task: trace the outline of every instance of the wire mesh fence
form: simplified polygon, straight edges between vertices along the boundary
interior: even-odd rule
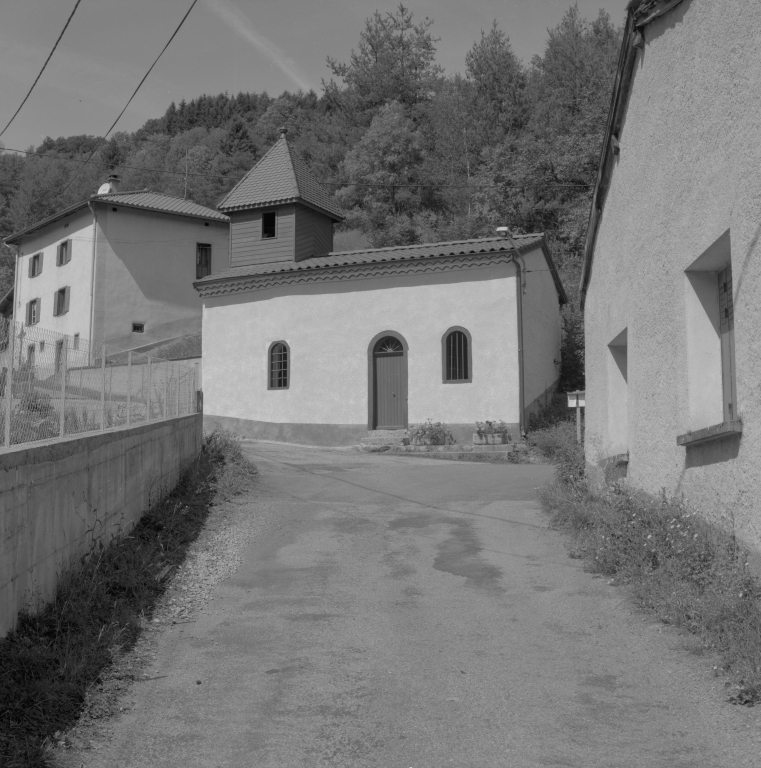
[[[0,415],[0,438],[4,447],[133,425],[194,413],[197,409],[195,366],[184,362],[165,360],[152,355],[117,349],[108,344],[92,343],[77,336],[68,336],[35,326],[15,325],[9,320],[0,318],[0,398],[3,406]]]

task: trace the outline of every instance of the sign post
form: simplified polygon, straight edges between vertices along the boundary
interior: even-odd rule
[[[576,408],[576,420],[577,442],[580,444],[582,440],[581,435],[581,408],[585,406],[585,391],[567,392],[568,404],[568,408]]]

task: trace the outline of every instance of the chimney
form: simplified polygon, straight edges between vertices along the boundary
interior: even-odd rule
[[[105,183],[100,186],[97,192],[98,195],[107,194],[112,194],[118,192],[118,185],[121,180],[117,174],[111,173]]]

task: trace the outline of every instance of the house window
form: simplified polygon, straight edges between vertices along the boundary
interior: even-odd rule
[[[262,212],[262,239],[275,238],[277,233],[277,212],[275,211]]]
[[[289,386],[289,350],[288,345],[284,342],[280,341],[272,344],[269,351],[269,382],[268,389],[287,389]]]
[[[43,265],[43,253],[39,253],[34,255],[30,258],[29,267],[29,277],[33,278],[41,274],[42,269]]]
[[[695,432],[738,419],[735,366],[734,321],[730,232],[728,230],[686,269],[685,319],[687,350],[687,387],[689,406],[689,432]]]
[[[196,280],[207,276],[211,274],[211,245],[209,244],[197,243],[196,260]]]
[[[71,240],[65,240],[58,245],[56,262],[58,267],[59,266],[66,264],[71,260]]]
[[[80,339],[80,335],[79,333],[75,333],[73,337],[73,349],[75,350],[79,350]]]
[[[135,333],[144,333],[145,328],[145,324],[143,323],[134,323],[133,321],[132,328],[132,332]]]
[[[469,332],[463,328],[451,328],[443,335],[442,342],[443,383],[467,383],[472,381],[471,370],[472,366],[471,349],[471,340]]]
[[[65,314],[69,311],[69,307],[70,287],[64,287],[55,292],[54,297],[54,316],[59,316]]]
[[[38,298],[32,300],[27,303],[26,316],[26,325],[31,326],[37,324],[40,319],[40,304],[41,300]]]
[[[737,416],[736,397],[734,322],[732,279],[732,270],[731,263],[718,273],[719,313],[723,406],[724,422],[735,420]]]

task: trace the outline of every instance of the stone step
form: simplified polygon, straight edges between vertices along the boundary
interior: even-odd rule
[[[400,446],[408,443],[408,438],[406,430],[376,430],[369,431],[367,437],[361,438],[360,443],[364,445],[380,446],[381,445],[389,445]]]

